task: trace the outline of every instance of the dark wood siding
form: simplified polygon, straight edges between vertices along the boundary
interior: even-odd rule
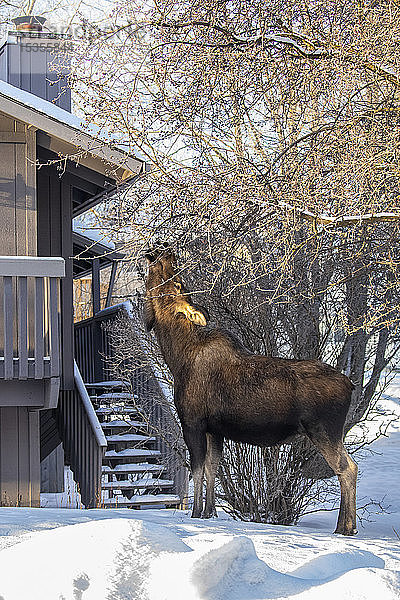
[[[0,412],[0,506],[27,506],[40,507],[40,473],[39,440],[39,412],[30,410],[24,407],[1,407]]]
[[[105,177],[85,167],[69,163],[65,165],[60,165],[59,157],[47,149],[39,147],[38,152],[39,162],[43,165],[38,169],[37,182],[38,208],[38,255],[43,256],[60,256],[65,259],[66,267],[66,274],[61,287],[62,341],[62,373],[61,390],[73,390],[74,386],[73,369],[73,262],[72,222],[74,206],[73,202],[76,195],[76,190],[82,190],[88,195],[96,195],[103,189],[99,184],[105,185]]]
[[[1,209],[0,230],[0,255],[30,255],[35,256],[37,252],[36,231],[36,180],[35,171],[36,149],[36,133],[27,129],[25,125],[5,116],[0,113],[0,205]]]
[[[37,184],[38,196],[38,255],[43,256],[60,256],[65,259],[66,275],[61,284],[61,313],[62,317],[61,334],[62,389],[73,389],[74,384],[73,373],[73,355],[72,346],[73,334],[72,263],[72,228],[71,195],[70,186],[66,177],[60,178],[56,168],[52,166],[44,166],[38,170]]]

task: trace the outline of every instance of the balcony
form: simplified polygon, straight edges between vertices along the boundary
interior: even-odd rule
[[[43,381],[47,380],[46,389],[47,401],[39,401],[39,406],[44,408],[56,402],[54,385],[58,388],[60,373],[60,321],[59,290],[60,278],[65,277],[65,267],[63,258],[0,256],[0,406],[11,405],[36,406],[38,401],[37,393],[43,386]],[[9,384],[19,382],[19,387]],[[54,391],[50,392],[49,386],[53,386]]]

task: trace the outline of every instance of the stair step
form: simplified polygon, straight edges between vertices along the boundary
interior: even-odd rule
[[[134,481],[126,480],[122,481],[118,481],[106,482],[102,483],[102,489],[107,490],[124,490],[128,489],[149,488],[164,488],[173,486],[174,481],[154,478],[144,478]]]
[[[100,423],[102,428],[105,429],[110,428],[133,427],[140,428],[147,427],[147,423],[143,421],[136,421],[128,420],[124,421],[124,420],[115,419],[115,420],[108,421],[104,421]]]
[[[126,400],[127,399],[131,400],[135,396],[131,393],[127,392],[111,392],[109,393],[104,393],[100,395],[96,396],[89,396],[92,397],[90,398],[95,400],[116,399]]]
[[[150,472],[159,473],[165,470],[165,468],[163,465],[147,463],[131,463],[125,464],[118,465],[113,468],[106,466],[102,466],[102,473],[105,474],[138,473],[145,472]]]
[[[113,507],[126,506],[155,505],[168,505],[179,504],[180,500],[179,496],[168,494],[160,494],[156,495],[138,495],[134,496],[130,499],[126,498],[123,496],[117,496],[112,498],[102,499],[102,505]]]
[[[89,391],[90,397],[100,421],[101,426],[111,447],[125,448],[121,450],[107,449],[103,457],[101,490],[105,496],[112,494],[113,498],[102,498],[101,504],[106,508],[131,507],[166,507],[180,504],[180,497],[174,494],[168,494],[173,488],[174,484],[172,480],[159,478],[166,470],[165,466],[148,461],[158,462],[162,455],[160,451],[148,449],[146,445],[150,442],[154,443],[157,437],[146,435],[148,428],[147,420],[141,420],[140,412],[135,405],[137,397],[125,381],[113,381],[93,382],[85,384]],[[128,475],[134,475],[139,478],[135,480]],[[124,497],[135,494],[132,498]],[[158,494],[162,490],[167,493]],[[114,481],[104,481],[111,478]],[[116,481],[119,477],[123,481]]]
[[[150,450],[139,448],[128,448],[121,451],[110,450],[105,453],[105,458],[114,458],[137,457],[142,456],[145,457],[157,457],[161,456],[161,452],[157,450]]]
[[[111,407],[102,407],[95,410],[96,414],[101,414],[105,415],[114,414],[135,414],[138,412],[137,409],[128,407],[119,406],[115,406]]]
[[[102,382],[95,382],[85,383],[84,385],[88,388],[94,389],[97,388],[109,388],[124,387],[124,388],[128,387],[128,383],[123,381],[104,381]]]
[[[123,433],[119,434],[106,436],[107,442],[125,442],[123,443],[133,442],[137,443],[141,442],[145,443],[150,442],[154,442],[156,438],[153,436],[147,436],[138,434],[128,433]]]

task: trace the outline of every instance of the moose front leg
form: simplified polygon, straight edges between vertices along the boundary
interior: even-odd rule
[[[218,469],[222,453],[223,445],[223,438],[207,433],[206,437],[207,439],[207,449],[205,465],[205,472],[207,485],[206,490],[206,499],[205,508],[202,517],[207,518],[217,516],[215,504],[215,479]]]
[[[206,439],[206,435],[201,426],[197,427],[184,427],[183,432],[184,438],[189,451],[190,457],[191,469],[194,485],[194,503],[191,518],[197,518],[201,517],[203,508],[203,485],[205,464],[207,444]]]

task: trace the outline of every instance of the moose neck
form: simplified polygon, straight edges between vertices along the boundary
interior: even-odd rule
[[[154,330],[164,358],[168,366],[175,378],[179,377],[193,359],[200,340],[199,327],[191,323],[183,317],[184,316],[170,319],[168,315],[164,315],[160,318],[156,319]]]

